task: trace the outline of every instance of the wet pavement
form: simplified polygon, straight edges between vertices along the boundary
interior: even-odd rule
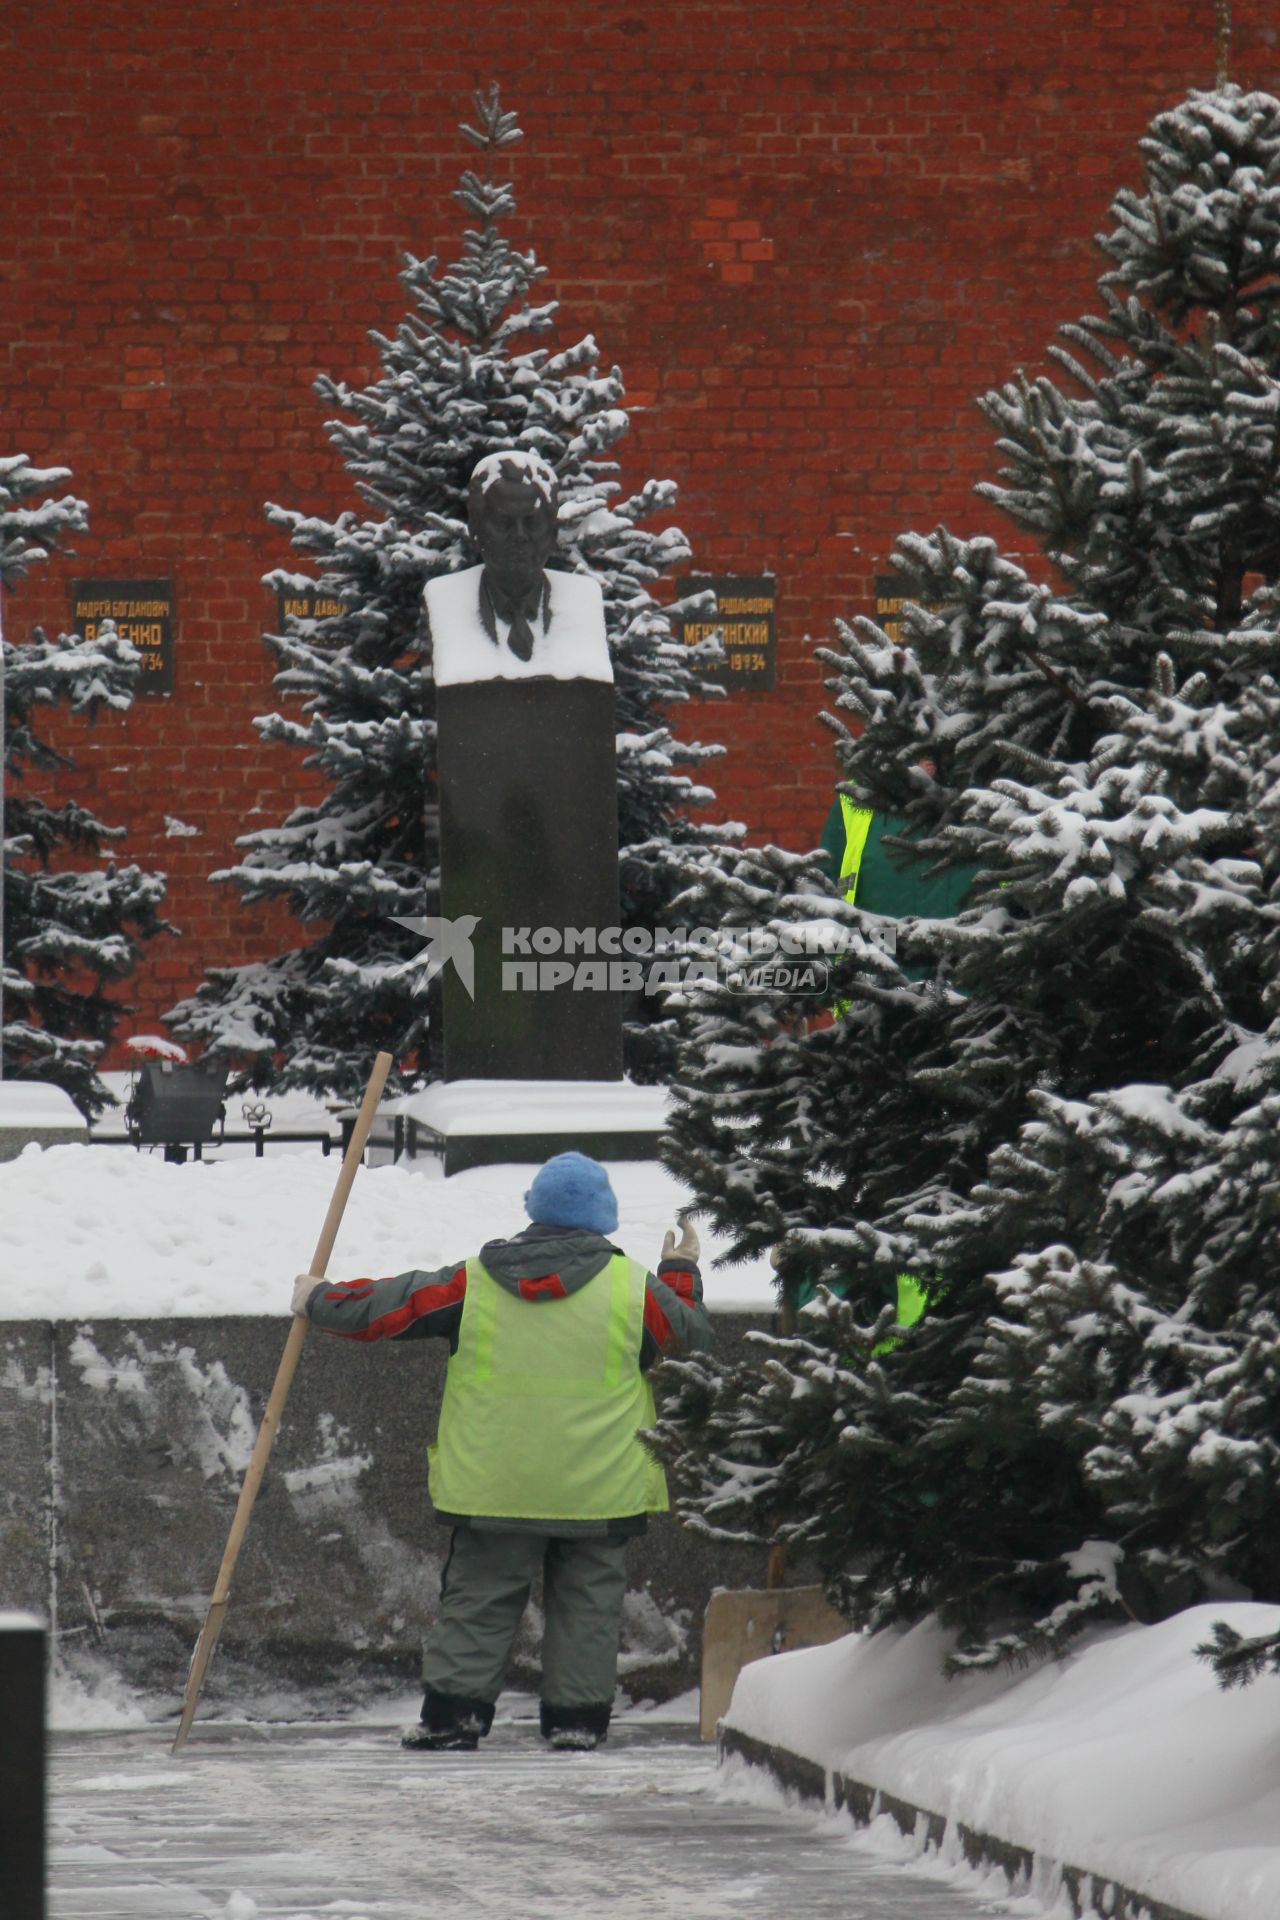
[[[392,1726],[197,1724],[182,1755],[171,1758],[172,1727],[58,1735],[50,1769],[50,1920],[451,1920],[533,1920],[607,1912],[611,1920],[827,1920],[971,1920],[1009,1908],[866,1852],[842,1821],[792,1806],[743,1769],[722,1773],[691,1725],[634,1718],[617,1722],[606,1747],[591,1755],[548,1753],[530,1716],[503,1716],[476,1755],[403,1753]]]

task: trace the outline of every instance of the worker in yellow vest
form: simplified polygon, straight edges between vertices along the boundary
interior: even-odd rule
[[[860,805],[847,793],[839,792],[832,804],[820,838],[830,874],[846,900],[878,915],[950,918],[960,912],[977,869],[976,865],[957,865],[935,874],[921,871],[921,863],[904,852],[893,852],[883,844],[886,836],[910,836],[907,818]],[[896,1276],[896,1319],[899,1327],[907,1329],[922,1319],[928,1304],[928,1291],[916,1275],[904,1271]],[[813,1282],[801,1281],[788,1290],[788,1305],[795,1311],[813,1294]],[[876,1346],[876,1353],[887,1351],[896,1343],[892,1337]],[[931,763],[921,762],[931,772]]]
[[[453,1528],[438,1616],[425,1650],[423,1713],[402,1744],[417,1751],[473,1750],[487,1732],[534,1576],[543,1577],[541,1729],[553,1748],[591,1749],[606,1737],[614,1694],[627,1544],[668,1501],[663,1471],[637,1435],[656,1421],[648,1370],[663,1353],[710,1347],[710,1324],[702,1303],[698,1239],[688,1222],[666,1236],[656,1276],[612,1243],[618,1207],[606,1170],[587,1156],[569,1151],[540,1168],[524,1198],[530,1224],[511,1239],[493,1239],[467,1260],[438,1269],[333,1284],[310,1274],[296,1278],[292,1307],[325,1333],[357,1342],[445,1337],[450,1355],[437,1439],[428,1452],[430,1493],[438,1517]]]
[[[845,898],[872,913],[891,917],[912,916],[939,919],[954,917],[963,907],[978,865],[959,863],[934,874],[906,851],[887,848],[885,838],[912,837],[906,817],[866,807],[842,792],[835,797],[823,828],[820,842],[830,874]]]

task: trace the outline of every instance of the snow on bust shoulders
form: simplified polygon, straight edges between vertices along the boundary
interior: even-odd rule
[[[537,631],[531,660],[522,661],[506,646],[504,633],[497,644],[485,630],[480,613],[480,580],[484,568],[479,566],[437,578],[426,583],[425,600],[432,639],[435,681],[439,687],[496,679],[581,679],[612,683],[613,673],[606,640],[602,594],[598,582],[588,576],[550,571],[546,576],[550,590],[550,610],[546,631]]]

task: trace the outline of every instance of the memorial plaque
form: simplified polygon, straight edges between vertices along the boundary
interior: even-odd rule
[[[346,610],[344,601],[333,595],[313,588],[302,590],[290,588],[277,591],[278,625],[283,632],[288,619],[327,619],[341,614]]]
[[[895,576],[876,576],[874,580],[874,601],[873,618],[894,645],[902,644],[906,639],[902,614],[907,597],[903,591],[901,579]]]
[[[96,638],[104,619],[112,619],[120,636],[132,643],[142,657],[137,689],[139,695],[171,693],[174,687],[174,606],[172,581],[161,579],[134,580],[81,580],[72,582],[72,629],[88,640]]]
[[[682,638],[690,645],[719,633],[727,656],[723,667],[708,672],[707,677],[734,691],[773,691],[776,685],[776,582],[772,577],[698,576],[679,579],[676,587],[681,596],[708,589],[716,595],[718,610],[714,616],[687,616],[681,623]]]

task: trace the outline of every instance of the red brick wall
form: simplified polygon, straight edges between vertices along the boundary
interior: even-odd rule
[[[1041,358],[1053,325],[1088,308],[1099,263],[1090,245],[1115,185],[1136,178],[1135,141],[1153,112],[1212,79],[1224,0],[1017,0],[1005,7],[933,0],[827,0],[827,4],[473,4],[64,0],[0,24],[4,100],[0,450],[70,467],[93,520],[75,559],[45,569],[7,603],[11,633],[67,623],[72,576],[172,576],[178,609],[177,690],[75,739],[78,790],[128,827],[130,852],[167,870],[180,940],[156,943],[131,991],[149,1020],[197,982],[204,966],[275,951],[285,923],[205,880],[244,828],[277,820],[300,794],[296,756],[259,745],[249,721],[272,704],[262,572],[290,556],[261,513],[266,499],[330,514],[353,501],[309,385],[318,370],[362,383],[377,371],[367,329],[393,327],[404,308],[396,276],[402,250],[454,254],[462,217],[450,194],[466,156],[456,131],[474,87],[498,78],[527,135],[513,162],[520,208],[516,237],[537,247],[568,338],[593,331],[636,404],[625,475],[674,477],[700,570],[778,576],[778,691],[740,697],[681,723],[731,747],[717,774],[722,811],[793,847],[815,842],[828,802],[832,766],[809,639],[829,636],[834,616],[864,610],[897,532],[945,521],[960,532],[994,524],[970,489],[991,467],[991,441],[972,396]],[[1277,16],[1270,0],[1230,4],[1233,78],[1273,91],[1280,83]],[[166,814],[200,831],[167,836]]]

